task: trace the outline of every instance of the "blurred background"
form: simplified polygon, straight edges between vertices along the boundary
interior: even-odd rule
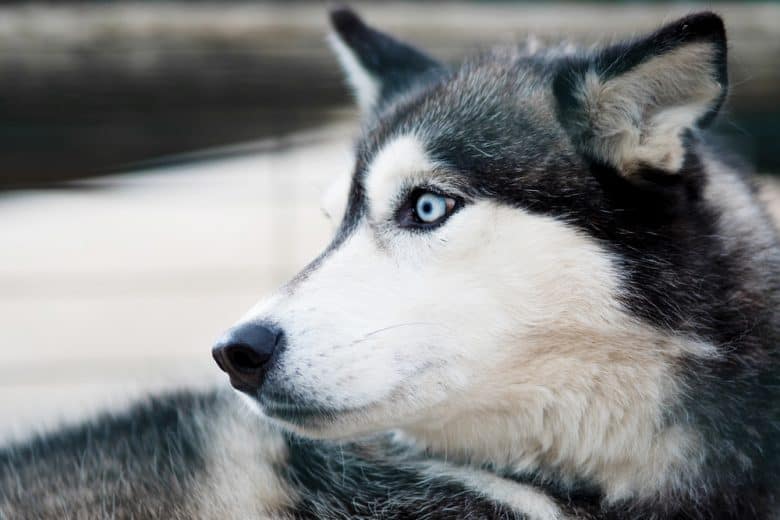
[[[119,407],[141,394],[167,388],[224,383],[208,354],[213,340],[255,302],[303,266],[328,240],[329,226],[318,209],[320,194],[333,178],[351,168],[350,146],[358,123],[339,70],[326,45],[328,4],[311,1],[108,1],[0,3],[0,441],[77,419],[100,408]],[[550,42],[564,38],[576,42],[608,41],[643,31],[700,8],[714,9],[725,17],[730,39],[731,99],[716,131],[764,175],[768,197],[776,190],[770,175],[780,171],[780,3],[548,2],[350,2],[370,23],[419,45],[450,64],[467,53],[500,42],[523,42],[530,33]]]

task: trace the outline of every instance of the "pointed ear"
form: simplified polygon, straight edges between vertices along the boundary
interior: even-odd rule
[[[724,100],[727,90],[726,37],[722,19],[713,13],[701,13],[689,16],[671,24],[644,38],[607,48],[592,56],[575,58],[563,64],[553,82],[559,118],[581,153],[597,161],[608,164],[627,176],[648,168],[674,174],[680,171],[686,154],[686,141],[688,133],[711,123]]]
[[[408,88],[416,81],[430,74],[440,73],[444,69],[436,61],[412,47],[369,27],[352,11],[346,8],[339,8],[329,13],[334,31],[330,36],[329,40],[346,74],[347,79],[355,94],[359,105],[364,113],[374,110],[384,101]]]

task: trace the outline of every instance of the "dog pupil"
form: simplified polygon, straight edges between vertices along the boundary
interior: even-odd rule
[[[422,206],[423,213],[430,213],[432,209],[432,204],[429,202],[424,202]]]

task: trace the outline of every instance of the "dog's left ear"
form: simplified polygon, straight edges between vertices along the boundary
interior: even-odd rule
[[[553,85],[560,120],[580,152],[592,159],[608,165],[629,177],[647,168],[672,174],[680,171],[686,154],[685,140],[688,133],[711,123],[724,100],[727,91],[726,36],[722,19],[713,13],[699,13],[679,20],[644,38],[609,47],[592,56],[574,58],[563,64],[555,77]]]
[[[330,42],[344,70],[362,111],[366,113],[376,109],[384,101],[408,88],[415,82],[426,76],[436,74],[444,70],[438,62],[414,48],[368,26],[349,8],[338,8],[330,12],[331,22],[335,32],[330,36]]]

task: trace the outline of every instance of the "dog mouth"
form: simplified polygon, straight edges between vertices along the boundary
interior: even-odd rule
[[[371,415],[373,410],[382,405],[381,401],[373,401],[352,406],[343,407],[331,406],[303,396],[299,393],[281,384],[277,381],[267,381],[259,391],[251,392],[244,392],[259,405],[263,415],[275,421],[291,426],[293,430],[317,436],[328,429],[336,422],[343,421],[348,417],[354,422],[361,424]],[[405,393],[403,384],[399,384],[386,394],[385,404],[391,404],[397,400],[402,400]],[[414,377],[426,373],[441,364],[429,362],[422,365],[413,372]],[[402,383],[410,380],[411,376],[403,380]]]
[[[331,407],[309,402],[291,394],[277,390],[267,390],[260,393],[257,400],[264,414],[270,418],[296,426],[304,428],[311,428],[334,422],[338,417],[356,411],[352,409],[344,409]]]

